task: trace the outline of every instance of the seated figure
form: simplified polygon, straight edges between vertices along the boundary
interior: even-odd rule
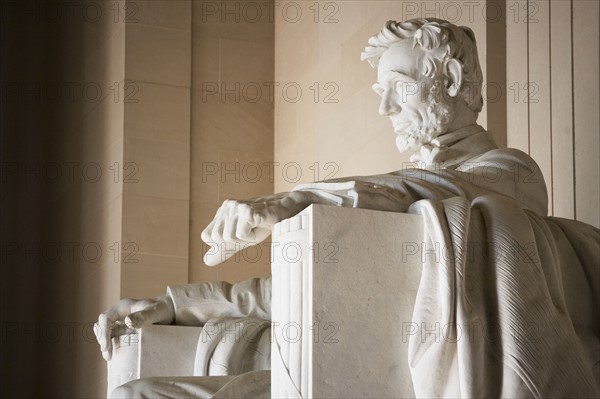
[[[201,236],[211,247],[204,258],[207,265],[215,265],[232,256],[236,249],[265,240],[275,223],[297,214],[312,203],[388,211],[423,214],[428,237],[450,243],[454,254],[449,262],[425,264],[414,313],[414,322],[472,326],[453,342],[434,342],[426,339],[411,341],[410,362],[416,396],[489,397],[597,396],[600,383],[600,320],[593,310],[600,308],[600,231],[583,223],[548,217],[548,196],[543,176],[533,159],[517,149],[497,149],[489,133],[475,122],[483,104],[481,93],[482,79],[474,35],[470,29],[432,18],[386,23],[382,31],[371,38],[361,57],[377,69],[377,80],[372,89],[381,96],[379,113],[391,119],[399,151],[412,150],[415,168],[374,176],[344,178],[296,186],[293,191],[246,200],[226,200]],[[245,319],[270,321],[271,280],[265,277],[234,284],[219,282],[170,287],[166,296],[149,300],[124,299],[98,317],[98,338],[104,358],[111,359],[110,339],[116,324],[123,323],[134,329],[151,323],[194,325]],[[268,372],[256,372],[269,366],[261,358],[230,365],[228,376],[178,378],[131,381],[113,394],[137,397],[146,395],[214,397],[269,395]],[[497,340],[483,339],[476,326],[498,325]],[[233,345],[224,352],[236,359],[244,358]],[[529,339],[527,328],[535,328],[535,340]],[[259,333],[254,343],[259,346],[265,343]]]

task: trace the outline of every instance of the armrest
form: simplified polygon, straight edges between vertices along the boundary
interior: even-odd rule
[[[107,364],[108,370],[108,393],[112,392],[115,388],[129,381],[141,378],[161,376],[194,376],[194,363],[198,339],[203,328],[171,325],[153,325],[140,329],[137,333],[113,338],[113,357]]]
[[[272,398],[347,397],[415,397],[408,362],[408,349],[407,328],[411,328],[412,315],[422,270],[422,244],[424,231],[422,217],[417,215],[316,205],[312,205],[295,217],[280,222],[273,229],[272,302],[273,338],[271,353],[272,384]]]

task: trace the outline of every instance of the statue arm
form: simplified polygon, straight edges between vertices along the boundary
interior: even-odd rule
[[[175,286],[168,286],[167,293],[174,305],[175,319],[175,325],[195,325],[202,326],[209,320],[216,317],[252,317],[270,321],[271,309],[270,305],[271,295],[271,277],[263,277],[261,278],[254,278],[233,284],[221,281],[217,282],[207,282]]]
[[[352,177],[298,185],[290,192],[282,193],[246,200],[226,200],[218,210],[213,220],[202,233],[201,239],[211,247],[205,254],[204,261],[207,266],[214,266],[225,261],[246,246],[257,244],[268,237],[273,226],[280,221],[296,215],[311,204],[319,204],[398,212],[405,212],[412,203],[422,198],[441,199],[462,194],[458,189],[452,189],[401,175],[392,173],[383,175],[362,177]]]
[[[462,184],[454,178],[448,179],[446,175],[420,169],[406,169],[379,175],[351,177],[298,185],[293,190],[312,192],[315,196],[336,199],[335,205],[357,208],[396,212],[407,212],[409,207],[415,202],[423,199],[438,200],[458,196],[467,196]]]
[[[280,221],[294,216],[311,204],[324,204],[337,205],[334,199],[321,196],[314,192],[298,190],[244,200],[225,200],[217,212],[213,220],[204,230],[201,235],[202,240],[210,246],[204,258],[205,265],[214,266],[226,260],[245,247],[249,245],[257,244],[265,239],[270,235],[272,227]]]
[[[302,184],[295,187],[292,192],[302,192],[309,193],[315,198],[332,205],[356,208],[368,209],[397,212],[405,212],[414,200],[413,196],[409,194],[407,190],[393,185],[388,185],[386,179],[381,176],[373,176],[375,177],[351,178],[340,180]]]
[[[402,170],[382,175],[347,178],[299,185],[293,190],[308,190],[319,196],[337,198],[339,205],[388,211],[405,212],[412,203],[422,199],[439,200],[458,196],[466,198],[470,201],[482,195],[499,195],[511,198],[517,202],[524,208],[532,210],[541,215],[547,215],[548,196],[543,176],[538,165],[526,154],[516,149],[496,149],[475,157],[453,169],[441,169],[427,170],[414,168]],[[389,193],[394,200],[382,202],[383,196]],[[378,191],[374,196],[373,191]]]
[[[138,329],[151,324],[171,324],[197,326],[202,326],[209,320],[216,317],[253,317],[265,320],[270,320],[271,278],[267,277],[249,279],[235,284],[231,284],[227,282],[208,282],[167,287],[167,294],[153,299],[123,299],[100,315],[94,329],[103,356],[108,362],[112,357],[112,345],[111,338],[119,335],[131,333],[134,329]]]

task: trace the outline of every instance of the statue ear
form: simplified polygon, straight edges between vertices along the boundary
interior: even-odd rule
[[[459,61],[453,58],[446,62],[445,69],[445,74],[448,79],[446,84],[446,88],[447,92],[450,97],[456,97],[459,93],[461,89],[463,81],[463,72],[462,65]]]

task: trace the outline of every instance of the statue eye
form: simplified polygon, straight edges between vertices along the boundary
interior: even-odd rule
[[[406,82],[402,81],[396,81],[394,87],[395,91],[399,93],[404,93],[407,91],[406,88],[407,85]]]
[[[396,91],[403,93],[410,94],[416,94],[418,91],[418,84],[415,82],[409,82],[402,80],[400,80],[395,83],[395,87]]]

